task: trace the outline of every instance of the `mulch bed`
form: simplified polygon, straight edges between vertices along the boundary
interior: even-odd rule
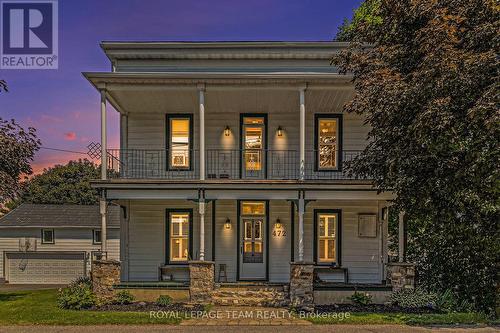
[[[429,307],[411,308],[406,308],[398,306],[392,305],[373,304],[365,305],[343,304],[333,304],[331,305],[319,305],[315,306],[315,312],[323,313],[340,312],[349,312],[354,313],[358,312],[371,313],[396,313],[419,314],[426,314],[441,313],[437,310]]]
[[[204,310],[204,306],[200,304],[173,303],[166,306],[160,306],[153,302],[134,302],[129,304],[107,304],[99,306],[95,306],[89,309],[93,311],[132,311],[136,312],[145,311],[174,311],[181,312],[202,311]]]

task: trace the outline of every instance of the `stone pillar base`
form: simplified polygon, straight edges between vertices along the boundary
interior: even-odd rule
[[[387,281],[392,287],[392,291],[398,291],[402,289],[415,289],[415,265],[411,263],[396,262],[398,263],[390,263],[386,264]]]
[[[314,299],[313,286],[314,263],[298,262],[294,262],[290,264],[290,286],[289,290],[290,298],[290,306],[300,308],[306,310],[313,310]]]
[[[211,261],[190,261],[189,264],[190,286],[189,289],[190,294],[190,298],[191,302],[206,303],[210,302],[211,298],[211,294],[214,289],[215,283],[215,263]]]
[[[113,285],[120,283],[120,262],[115,260],[94,260],[92,263],[92,268],[91,275],[93,291],[96,295],[99,301],[103,302],[107,302],[112,300],[114,296],[114,292]]]

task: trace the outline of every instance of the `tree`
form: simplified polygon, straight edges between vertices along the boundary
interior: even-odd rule
[[[71,161],[64,165],[59,165],[46,169],[40,174],[35,176],[26,183],[20,198],[20,202],[28,202],[38,204],[68,204],[91,205],[99,203],[99,196],[96,189],[91,188],[90,184],[90,180],[99,178],[100,174],[100,167],[85,159],[77,161]]]
[[[40,140],[37,138],[35,129],[31,127],[25,130],[13,120],[8,121],[0,118],[0,206],[6,202],[15,198],[19,194],[21,177],[32,174],[32,169],[30,163],[33,159],[35,152],[38,151],[41,144]]]
[[[362,37],[362,41],[367,41],[375,38],[370,34],[376,33],[376,30],[371,28],[378,26],[382,23],[382,17],[376,13],[380,7],[380,0],[374,1],[364,1],[355,11],[352,20],[345,19],[343,23],[339,28],[335,40],[343,42],[351,41],[358,37],[357,31],[363,26],[364,35]]]
[[[391,191],[396,194],[395,208],[407,212],[410,245],[412,250],[407,255],[418,264],[420,282],[437,291],[452,289],[457,299],[472,303],[478,310],[493,312],[496,298],[497,264],[500,260],[499,227],[500,213],[500,143],[499,78],[500,7],[492,0],[471,0],[467,1],[447,0],[366,0],[364,6],[374,11],[368,14],[381,18],[374,24],[353,24],[343,30],[349,31],[350,47],[336,56],[332,61],[345,73],[352,73],[356,93],[353,100],[345,106],[345,111],[363,114],[371,128],[368,145],[361,156],[348,166],[351,173],[373,178],[379,191]]]

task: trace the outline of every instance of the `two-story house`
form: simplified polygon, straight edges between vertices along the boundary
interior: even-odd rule
[[[93,185],[102,191],[102,203],[112,201],[123,206],[121,276],[122,283],[189,280],[188,262],[192,260],[213,262],[216,282],[260,281],[287,284],[290,280],[290,264],[304,262],[314,265],[317,280],[350,284],[382,284],[385,280],[385,264],[387,256],[387,222],[382,212],[392,197],[392,193],[377,193],[369,179],[356,179],[345,172],[345,164],[357,157],[366,145],[369,128],[360,115],[343,112],[343,105],[352,98],[354,91],[351,75],[341,75],[330,63],[332,55],[348,45],[338,42],[103,42],[101,46],[111,63],[111,72],[83,74],[101,95],[102,156],[106,156],[107,169]],[[107,147],[106,116],[109,105],[120,114],[120,147]],[[106,252],[106,232],[103,233],[102,249]],[[103,215],[103,231],[106,223]]]

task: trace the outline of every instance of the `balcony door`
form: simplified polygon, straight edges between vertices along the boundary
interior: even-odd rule
[[[267,127],[266,121],[267,119],[266,115],[242,115],[241,126],[241,174],[243,179],[266,179],[266,157],[267,135],[266,131]]]

